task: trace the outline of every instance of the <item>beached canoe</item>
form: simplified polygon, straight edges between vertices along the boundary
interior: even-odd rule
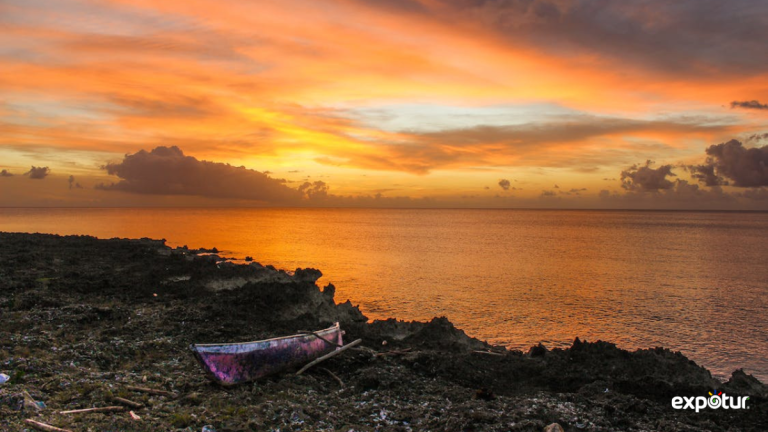
[[[338,322],[331,327],[312,333],[295,335],[251,342],[223,344],[194,344],[190,346],[195,357],[210,378],[216,382],[226,385],[232,385],[250,381],[291,368],[304,365],[321,356],[331,352],[342,345],[342,332]],[[328,341],[338,345],[331,345]]]

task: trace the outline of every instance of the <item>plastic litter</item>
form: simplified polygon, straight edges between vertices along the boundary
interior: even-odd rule
[[[9,381],[11,377],[5,374],[0,373],[0,384],[3,384]]]
[[[46,407],[45,403],[41,401],[36,401],[26,390],[22,393],[23,397],[23,405],[24,409],[29,409],[35,411],[39,411],[47,408]]]
[[[201,432],[216,432],[215,428],[213,426],[209,425],[204,425]]]

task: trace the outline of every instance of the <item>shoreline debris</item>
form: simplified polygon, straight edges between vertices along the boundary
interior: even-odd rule
[[[126,407],[118,406],[110,406],[106,407],[98,407],[81,409],[65,411],[59,411],[59,414],[75,414],[94,413],[109,412],[124,411]]]
[[[167,391],[149,388],[144,387],[132,386],[126,386],[125,388],[130,391],[141,392],[160,396],[164,396],[174,398],[174,399],[179,396],[175,393]]]
[[[121,397],[113,397],[112,400],[119,403],[123,404],[136,409],[141,408],[144,406],[142,403],[135,402]]]
[[[40,422],[30,419],[26,419],[25,422],[35,429],[47,432],[73,432],[70,430],[60,428]]]

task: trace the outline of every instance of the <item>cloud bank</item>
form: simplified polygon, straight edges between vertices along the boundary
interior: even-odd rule
[[[675,184],[666,177],[675,176],[672,172],[672,165],[663,165],[656,169],[652,168],[653,161],[647,160],[645,165],[640,166],[636,164],[628,169],[621,172],[621,176],[622,188],[631,191],[656,192],[660,190],[664,190],[671,189]]]
[[[272,178],[260,172],[242,167],[236,167],[228,164],[199,160],[191,156],[186,156],[177,146],[167,147],[161,146],[149,151],[141,150],[137,153],[126,155],[121,162],[108,164],[103,167],[110,174],[122,179],[115,183],[98,185],[96,189],[144,194],[169,195],[194,195],[208,197],[252,200],[273,203],[282,203],[298,201],[305,195],[316,193],[314,189],[300,191],[286,186],[284,180]]]
[[[738,187],[755,187],[768,186],[768,146],[749,148],[744,147],[740,141],[734,139],[727,142],[711,146],[706,149],[707,158],[705,164],[692,166],[690,168],[695,178],[707,186],[730,185]]]

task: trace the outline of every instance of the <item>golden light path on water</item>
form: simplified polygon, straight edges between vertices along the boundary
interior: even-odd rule
[[[287,269],[313,267],[324,271],[320,286],[330,282],[337,286],[336,302],[351,299],[370,318],[424,320],[443,315],[472,336],[523,350],[541,341],[549,347],[569,346],[574,337],[608,340],[628,349],[662,346],[678,350],[723,378],[739,366],[768,382],[768,344],[766,296],[768,287],[768,213],[488,210],[274,209],[0,209],[0,230],[94,235],[100,237],[139,237],[166,238],[170,246],[217,247],[224,255],[242,258],[249,255],[261,263]]]

